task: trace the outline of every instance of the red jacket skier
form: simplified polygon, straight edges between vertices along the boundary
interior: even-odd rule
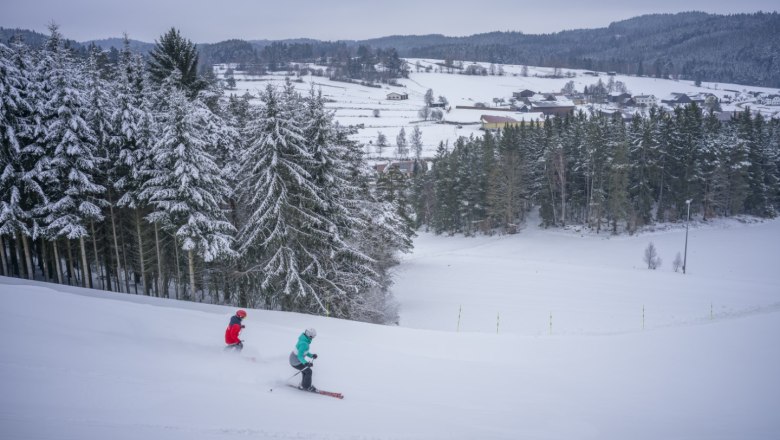
[[[244,327],[242,321],[247,315],[245,310],[242,309],[237,311],[235,315],[231,317],[230,321],[225,333],[225,341],[227,345],[226,349],[234,349],[240,351],[243,347],[243,341],[239,339],[239,334]]]

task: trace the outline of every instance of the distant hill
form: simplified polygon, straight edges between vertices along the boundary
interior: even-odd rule
[[[691,79],[780,87],[780,13],[717,15],[695,12],[647,15],[613,23],[605,28],[564,31],[552,34],[528,35],[518,32],[496,32],[463,37],[447,37],[432,45],[430,36],[403,40],[407,49],[398,49],[402,56],[470,60],[499,63],[590,69],[643,75],[666,76],[671,75]],[[384,39],[378,39],[377,44],[381,44]]]
[[[615,22],[604,28],[571,30],[548,34],[532,35],[519,32],[493,32],[461,37],[449,37],[439,34],[403,36],[397,35],[371,39],[327,42],[310,39],[262,40],[228,40],[218,43],[198,44],[202,63],[267,61],[264,57],[281,55],[294,58],[298,54],[330,54],[355,49],[362,44],[377,49],[395,48],[401,56],[490,62],[500,64],[522,64],[552,67],[575,68],[653,76],[776,87],[780,87],[780,16],[777,12],[748,14],[718,15],[699,12],[686,12],[675,14],[652,14]],[[8,42],[13,35],[20,35],[29,45],[41,45],[47,36],[32,31],[0,28],[0,41]],[[121,47],[122,41],[119,37],[92,41],[104,49]],[[155,44],[132,40],[131,47],[138,52],[147,53]],[[71,42],[77,48],[79,43]]]

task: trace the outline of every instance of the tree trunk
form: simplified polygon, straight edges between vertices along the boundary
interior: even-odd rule
[[[90,269],[88,265],[88,261],[86,251],[86,247],[84,237],[83,235],[79,237],[80,244],[82,271],[81,269],[82,279],[82,287],[87,288],[92,288],[92,278],[90,273]]]
[[[188,252],[188,260],[190,285],[190,289],[192,294],[194,298],[195,292],[195,284],[194,261],[194,252],[190,249]]]
[[[122,273],[122,266],[120,258],[115,219],[113,207],[113,203],[109,202],[109,210],[111,221],[113,241],[114,243],[115,257],[117,284],[117,291],[121,292],[121,288],[120,273]],[[124,274],[125,279],[127,282],[127,274]],[[129,293],[129,286],[126,291]]]
[[[147,290],[144,255],[142,235],[141,232],[141,222],[139,209],[135,209],[136,228],[139,251],[139,260],[141,273],[142,289],[143,294],[147,296]]]
[[[43,274],[44,272],[44,277],[47,282],[51,279],[49,271],[49,259],[48,257],[46,241],[41,237],[40,241],[41,253],[41,257],[43,262],[42,266]]]
[[[66,239],[66,248],[67,252],[68,270],[69,268],[68,277],[68,284],[72,286],[75,280],[77,283],[76,276],[72,254],[72,248],[70,239]]]
[[[54,256],[55,260],[55,269],[57,277],[58,282],[59,284],[63,284],[63,279],[61,267],[60,263],[60,259],[58,249],[58,243],[56,239],[55,239],[53,243]]]
[[[4,276],[8,276],[7,256],[6,255],[5,241],[1,235],[0,237],[0,258],[2,266],[2,275]]]
[[[161,256],[158,229],[158,224],[156,223],[154,224],[155,240],[156,252],[157,258],[158,280],[158,284],[161,292],[163,287],[162,282],[163,273],[162,268],[162,260]],[[167,291],[164,297],[168,297]],[[158,296],[162,296],[162,295],[158,293]]]
[[[18,238],[14,240],[14,248],[16,264],[15,263],[16,269],[15,271],[18,277],[22,278],[24,277],[23,270],[23,261],[21,257],[20,245],[20,241]]]
[[[34,280],[34,274],[35,274],[32,262],[32,257],[31,255],[29,243],[26,235],[20,234],[23,247],[23,251],[25,256],[25,261],[28,279]]]
[[[98,276],[101,280],[101,287],[104,291],[106,289],[105,285],[105,281],[107,278],[103,275],[103,271],[99,263],[98,248],[97,249],[96,235],[95,231],[94,222],[90,223],[91,228],[92,236],[95,270]]]
[[[176,300],[180,299],[180,285],[181,277],[179,260],[178,249],[178,245],[175,235],[174,238],[174,242],[175,262],[176,272],[177,278],[175,284],[175,290]]]

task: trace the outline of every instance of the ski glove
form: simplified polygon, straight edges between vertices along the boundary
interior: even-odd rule
[[[244,327],[245,329],[245,325],[241,325],[242,330]]]
[[[307,362],[305,365],[305,366],[310,368],[313,367],[313,363],[311,362]]]
[[[315,359],[317,359],[318,355],[317,357],[317,354],[312,354],[312,358]]]

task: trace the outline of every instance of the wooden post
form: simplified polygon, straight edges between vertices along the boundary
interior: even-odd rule
[[[645,328],[645,307],[643,304],[642,313],[642,330],[646,329]]]
[[[459,306],[459,311],[457,325],[456,331],[459,332],[460,322],[461,321],[462,305]]]
[[[499,332],[500,315],[500,314],[501,313],[497,312],[497,322],[496,329],[497,335]]]

